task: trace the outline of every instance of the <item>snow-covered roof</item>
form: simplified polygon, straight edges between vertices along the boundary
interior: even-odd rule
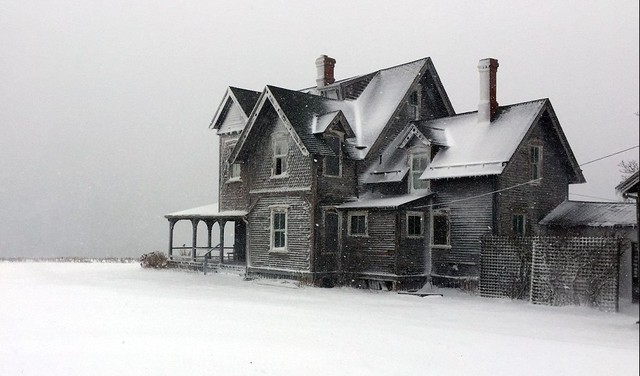
[[[635,173],[630,176],[622,182],[616,187],[616,191],[623,195],[627,195],[630,193],[638,193],[638,187],[640,180],[640,171],[636,171]]]
[[[270,95],[275,103],[271,103],[282,110],[284,117],[295,131],[307,150],[313,154],[333,155],[330,150],[319,136],[334,119],[334,114],[341,113],[352,134],[347,135],[350,144],[346,149],[353,159],[363,159],[372,148],[388,124],[395,119],[395,113],[400,108],[413,85],[429,70],[435,82],[440,83],[429,57],[404,64],[346,80],[333,84],[337,87],[348,84],[357,87],[357,95],[346,96],[343,100],[327,98],[320,95],[317,90],[307,89],[297,91],[270,86],[265,87],[264,95]],[[239,154],[256,119],[250,119],[247,128],[231,158]],[[454,112],[443,88],[438,88],[445,106],[449,112]],[[267,101],[258,101],[258,107],[266,105]]]
[[[542,225],[553,225],[566,227],[577,226],[600,227],[622,227],[635,226],[637,222],[635,205],[631,203],[581,202],[583,201],[564,201],[539,222]]]
[[[362,195],[360,198],[355,201],[345,203],[336,207],[339,209],[363,209],[367,208],[388,209],[394,209],[420,199],[430,196],[433,193],[427,192],[422,193],[408,194],[396,196],[384,196],[370,193]]]
[[[261,93],[259,92],[233,87],[229,87],[210,124],[210,128],[218,130],[218,133],[239,132],[243,129],[253,108],[256,104]],[[231,119],[229,120],[224,128],[220,128],[227,118]]]
[[[243,217],[247,215],[247,211],[236,210],[234,211],[219,211],[218,203],[217,203],[207,205],[193,208],[168,214],[165,215],[165,218],[172,219],[202,218],[238,218]]]
[[[444,138],[440,134],[441,142],[447,145],[439,150],[421,177],[423,179],[431,179],[500,174],[511,157],[541,112],[547,100],[538,100],[529,102],[500,107],[493,120],[489,123],[479,123],[477,117],[477,111],[423,122],[418,126],[444,131]]]

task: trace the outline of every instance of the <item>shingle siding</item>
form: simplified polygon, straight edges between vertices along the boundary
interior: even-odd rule
[[[498,225],[497,234],[502,235],[513,235],[512,226],[512,214],[526,214],[526,235],[537,235],[540,231],[538,222],[568,197],[569,172],[565,154],[548,115],[545,113],[516,151],[498,180],[498,189],[506,189],[531,180],[530,149],[531,144],[542,145],[542,179],[538,184],[524,185],[498,193],[497,212],[497,221]]]

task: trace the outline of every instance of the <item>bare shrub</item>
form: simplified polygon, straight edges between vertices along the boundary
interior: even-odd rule
[[[168,258],[164,253],[160,252],[151,252],[142,255],[139,260],[141,267],[145,268],[149,268],[162,269],[167,267],[168,263]]]

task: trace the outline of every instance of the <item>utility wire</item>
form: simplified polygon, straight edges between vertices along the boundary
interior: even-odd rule
[[[595,159],[581,164],[578,166],[584,166],[591,163],[602,160],[603,159],[611,157],[622,153],[639,147],[640,145],[636,145],[636,146],[631,147],[614,153],[601,157]]]
[[[543,178],[534,179],[529,181],[505,188],[498,190],[481,194],[474,196],[446,202],[426,205],[415,207],[418,208],[423,208],[446,205],[459,202],[466,201],[485,196],[490,195],[501,192],[516,188],[524,185],[531,184],[535,182],[540,182]]]
[[[535,182],[540,182],[543,178],[539,178],[522,183],[518,184],[498,190],[456,200],[440,203],[426,205],[415,207],[418,208],[431,208],[435,206],[441,206],[459,202],[466,201],[481,197],[498,193],[516,188],[524,185],[531,184]],[[579,165],[579,166],[583,166],[603,159],[611,157],[636,148],[640,147],[640,145],[637,145],[593,160],[592,160]],[[614,202],[618,202],[613,200],[601,198],[593,196],[588,196],[576,194],[572,194],[577,196],[581,196],[606,200]]]

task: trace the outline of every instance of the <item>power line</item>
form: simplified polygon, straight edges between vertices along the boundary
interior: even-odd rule
[[[609,157],[617,155],[622,153],[639,147],[640,145],[636,145],[636,146],[631,147],[614,153],[601,157],[595,159],[581,164],[578,166],[583,166]]]
[[[429,207],[446,205],[459,202],[466,201],[485,196],[495,194],[493,193],[498,193],[536,182],[540,182],[543,178],[534,179],[529,181],[505,188],[485,193],[469,197],[451,201],[440,203],[426,205],[415,207],[418,208],[425,208]]]

